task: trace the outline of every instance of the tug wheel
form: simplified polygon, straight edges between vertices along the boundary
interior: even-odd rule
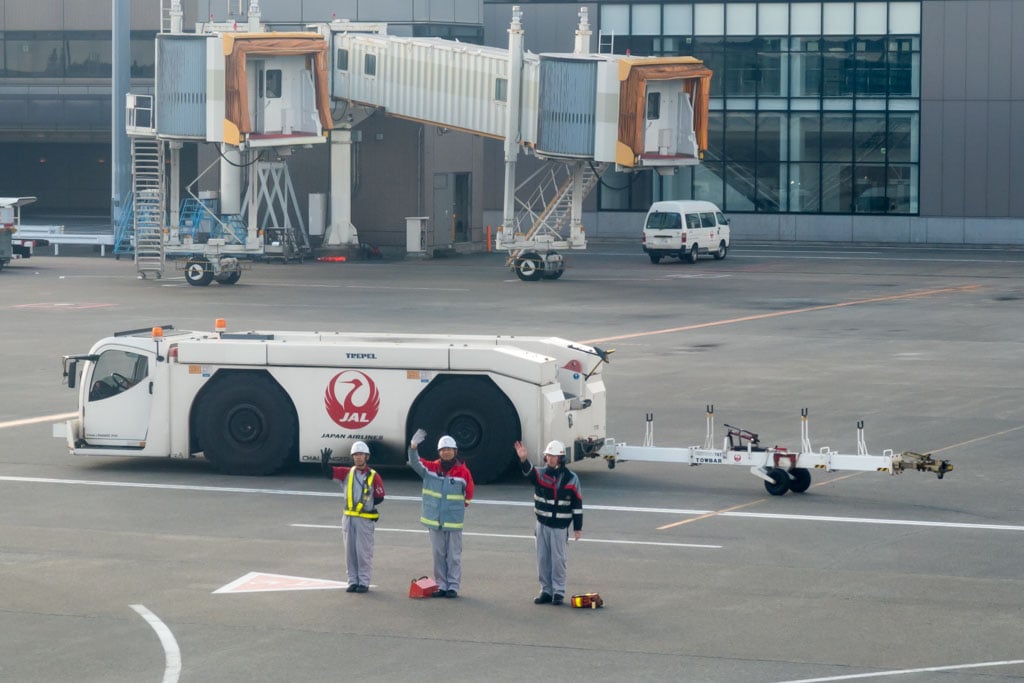
[[[811,483],[811,474],[809,470],[805,468],[795,468],[790,471],[791,479],[789,486],[789,490],[795,493],[803,493],[807,491]]]
[[[773,468],[766,474],[773,479],[775,483],[767,481],[764,483],[766,491],[773,496],[783,496],[790,488],[790,476],[786,471],[780,468]]]

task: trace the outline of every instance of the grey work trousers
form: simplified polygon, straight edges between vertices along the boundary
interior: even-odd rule
[[[374,532],[376,520],[345,515],[342,521],[343,536],[346,551],[347,583],[366,586],[370,585],[373,563],[374,539]]]
[[[566,587],[568,537],[569,528],[561,529],[547,526],[537,521],[535,533],[538,569],[541,591],[550,595],[565,595]]]
[[[433,555],[434,573],[434,578],[439,590],[459,590],[461,583],[462,530],[444,531],[429,528],[429,533]]]

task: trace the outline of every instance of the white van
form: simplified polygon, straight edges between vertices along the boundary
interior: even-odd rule
[[[729,221],[714,203],[698,200],[656,201],[651,207],[646,217],[642,237],[642,246],[653,264],[657,264],[666,255],[696,263],[700,254],[712,254],[716,260],[725,258],[730,244]]]

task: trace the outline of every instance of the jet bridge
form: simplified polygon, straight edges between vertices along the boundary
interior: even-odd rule
[[[586,248],[581,209],[584,196],[595,186],[603,169],[613,164],[618,171],[656,170],[666,174],[681,166],[698,164],[706,147],[711,70],[694,57],[644,57],[589,53],[590,28],[586,8],[581,9],[574,53],[525,53],[520,11],[514,7],[507,50],[440,39],[389,36],[381,26],[336,21],[326,26],[332,49],[331,98],[360,108],[383,111],[393,116],[505,141],[506,176],[503,221],[494,245],[509,252],[509,264],[523,280],[557,279],[565,267],[557,250]],[[521,152],[549,161],[553,169],[535,174],[522,186],[515,185],[515,162]],[[354,239],[354,229],[345,221],[324,239],[341,245]],[[348,148],[332,146],[332,168],[343,178]],[[348,198],[334,197],[332,215],[348,215],[337,203]]]

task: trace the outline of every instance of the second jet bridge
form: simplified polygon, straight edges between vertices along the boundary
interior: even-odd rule
[[[697,164],[707,143],[707,118],[711,71],[698,59],[687,57],[640,57],[606,54],[526,54],[522,56],[519,145],[539,157],[554,159],[577,159],[616,164],[621,170]],[[431,38],[410,38],[334,31],[331,38],[333,50],[331,98],[383,110],[390,115],[503,140],[509,131],[510,51]]]

